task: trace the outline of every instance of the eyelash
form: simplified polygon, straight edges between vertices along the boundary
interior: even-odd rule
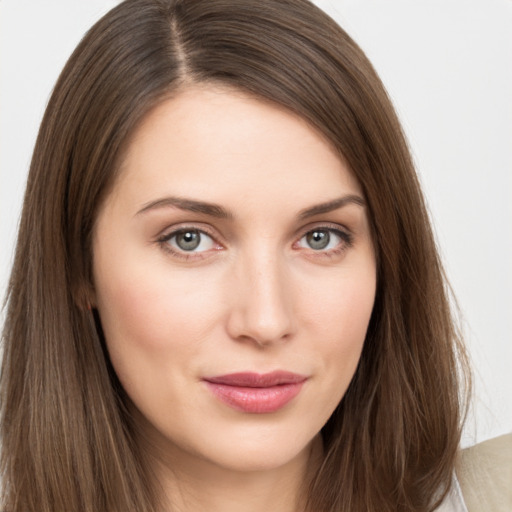
[[[164,234],[157,239],[157,243],[161,246],[163,250],[180,259],[187,260],[193,259],[198,260],[205,258],[210,251],[196,252],[188,252],[174,249],[169,243],[173,238],[181,234],[189,232],[196,232],[202,235],[206,235],[212,239],[213,243],[217,246],[215,250],[220,250],[222,246],[216,240],[215,235],[205,228],[199,228],[192,226],[184,226]],[[353,235],[347,231],[342,230],[338,225],[317,225],[303,232],[293,245],[298,243],[309,234],[318,231],[326,231],[337,236],[341,241],[337,247],[326,251],[322,250],[315,251],[314,249],[309,249],[314,255],[314,257],[327,258],[331,258],[340,255],[353,245]]]
[[[169,253],[173,256],[184,260],[188,260],[192,259],[199,260],[207,257],[203,253],[180,251],[173,248],[169,243],[173,238],[183,233],[192,232],[196,232],[202,235],[208,235],[218,247],[216,250],[220,250],[220,245],[216,240],[214,234],[203,228],[199,228],[192,226],[185,226],[174,230],[169,233],[166,233],[157,239],[158,244],[162,247],[163,250]],[[208,250],[203,252],[209,252]]]
[[[337,236],[341,241],[337,246],[329,250],[320,250],[316,251],[312,248],[308,249],[313,253],[314,257],[321,258],[332,258],[340,255],[353,246],[353,235],[347,230],[343,230],[337,225],[323,224],[325,225],[317,225],[312,228],[305,230],[294,244],[295,245],[301,241],[307,235],[316,231],[325,231],[332,235],[333,234]]]

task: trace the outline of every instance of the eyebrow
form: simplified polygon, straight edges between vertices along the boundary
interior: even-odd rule
[[[363,207],[365,206],[365,202],[363,198],[357,195],[346,195],[327,202],[316,205],[306,209],[300,211],[298,217],[301,219],[305,219],[313,216],[330,212],[341,208],[345,206],[350,204],[354,204]]]
[[[135,215],[140,215],[152,210],[168,207],[174,207],[186,211],[200,213],[217,218],[234,220],[234,215],[223,207],[217,204],[194,200],[194,199],[171,196],[146,203]],[[317,215],[327,213],[341,208],[350,204],[354,204],[362,207],[366,206],[363,198],[357,195],[346,195],[302,210],[298,213],[298,218],[303,220]]]
[[[233,215],[221,206],[216,204],[186,198],[176,197],[167,197],[152,201],[144,205],[142,209],[137,212],[137,215],[142,214],[151,210],[170,206],[178,208],[185,211],[200,213],[210,216],[223,219],[233,219]]]

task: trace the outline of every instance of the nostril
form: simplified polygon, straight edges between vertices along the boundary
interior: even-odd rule
[[[228,331],[231,337],[239,341],[250,342],[262,347],[277,343],[281,343],[287,341],[292,337],[293,331],[293,322],[290,314],[282,307],[272,310],[268,306],[260,309],[254,307],[254,305],[238,303],[236,307],[231,311],[228,320]]]

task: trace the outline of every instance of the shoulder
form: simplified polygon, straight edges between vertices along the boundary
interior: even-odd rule
[[[481,443],[461,451],[457,465],[456,473],[468,512],[477,512],[490,509],[494,512],[510,512],[512,508],[512,433],[510,433]]]

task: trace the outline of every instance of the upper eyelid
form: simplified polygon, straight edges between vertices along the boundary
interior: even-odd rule
[[[165,229],[160,233],[155,240],[165,251],[171,254],[176,258],[183,260],[200,260],[207,257],[209,250],[201,251],[187,251],[183,250],[178,247],[172,247],[171,240],[179,234],[188,231],[197,231],[211,238],[215,245],[219,243],[216,237],[203,228],[199,228],[189,225],[185,225],[182,227],[173,227],[173,229]]]
[[[225,237],[218,233],[218,231],[205,224],[192,222],[188,223],[184,222],[177,225],[169,226],[161,231],[155,238],[158,241],[168,240],[180,233],[189,230],[194,230],[204,234],[210,237],[216,242],[222,245],[227,245]],[[322,229],[340,232],[345,234],[348,236],[353,236],[352,230],[343,225],[338,223],[317,221],[318,222],[312,222],[307,225],[300,228],[292,235],[294,243],[299,240],[308,233],[317,229]]]
[[[212,230],[203,226],[200,227],[196,225],[192,224],[185,224],[184,222],[183,226],[179,227],[174,226],[163,229],[156,237],[157,240],[169,239],[178,234],[183,232],[190,231],[197,231],[210,237],[219,243],[218,237]]]
[[[164,228],[157,236],[158,238],[162,236],[168,236],[188,230],[193,230],[201,232],[213,237],[216,236],[213,229],[203,224],[187,223],[182,223],[182,225],[175,225]],[[296,230],[294,236],[299,236],[300,233],[305,234],[315,229],[320,229],[337,230],[347,232],[347,234],[351,233],[351,230],[342,224],[330,222],[320,222],[311,223]]]
[[[318,222],[312,223],[302,228],[298,231],[296,235],[301,237],[312,231],[316,229],[323,229],[333,231],[341,232],[347,235],[352,236],[352,231],[344,225],[338,223],[328,222],[322,222]]]

